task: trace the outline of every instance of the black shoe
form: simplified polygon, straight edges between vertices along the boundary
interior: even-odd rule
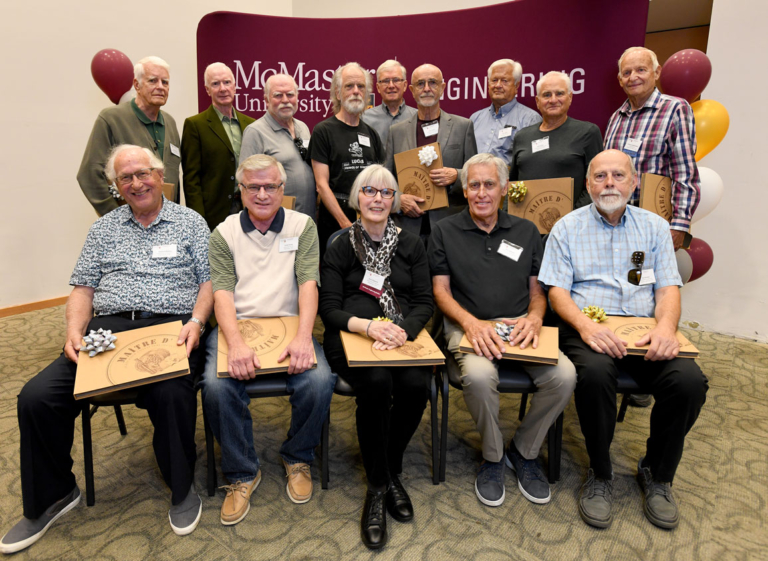
[[[386,496],[386,507],[388,512],[393,518],[399,522],[407,522],[413,519],[414,513],[412,503],[407,493],[399,479],[396,475],[391,474],[391,484]]]
[[[364,545],[370,549],[378,549],[382,547],[387,543],[386,513],[385,506],[387,491],[375,492],[368,490],[366,496],[361,521],[361,538]]]

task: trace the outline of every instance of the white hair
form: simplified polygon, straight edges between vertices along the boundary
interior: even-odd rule
[[[540,78],[536,85],[536,96],[538,97],[540,93],[541,87],[542,82],[548,78],[555,78],[555,77],[563,79],[566,82],[568,93],[573,93],[571,79],[569,75],[563,72],[555,71],[550,71]]]
[[[145,73],[145,64],[153,64],[159,66],[164,69],[170,74],[170,67],[168,63],[162,59],[156,56],[147,56],[138,61],[134,66],[134,77],[139,84],[141,84]]]
[[[363,186],[371,186],[383,188],[389,188],[395,192],[394,198],[390,213],[397,213],[400,209],[400,193],[397,181],[389,170],[385,167],[379,164],[374,164],[363,169],[357,176],[350,191],[348,205],[355,210],[360,211],[359,200],[359,194]]]
[[[513,79],[516,87],[519,86],[521,79],[523,71],[521,64],[511,59],[499,59],[491,64],[488,69],[488,80],[490,83],[491,76],[493,69],[499,66],[512,66],[513,72]]]
[[[228,71],[234,82],[234,74],[230,68],[226,64],[219,62],[214,62],[206,67],[204,74],[204,86],[210,86],[210,81],[209,74],[217,70],[224,70]]]
[[[403,80],[407,80],[407,73],[406,69],[400,62],[396,60],[391,59],[382,63],[378,68],[376,74],[378,81],[383,72],[394,69],[398,69],[401,71]]]
[[[147,148],[129,144],[120,144],[113,148],[110,153],[104,169],[105,174],[110,184],[114,183],[117,173],[114,167],[116,158],[124,152],[132,150],[141,150],[149,157],[149,166],[157,170],[164,171],[164,164],[152,151]]]
[[[652,63],[652,69],[654,73],[655,73],[659,66],[658,59],[655,53],[651,50],[644,47],[636,46],[635,47],[631,47],[625,50],[619,59],[618,64],[619,74],[621,74],[621,66],[623,61],[626,56],[634,52],[642,52],[646,53],[650,56]]]
[[[236,180],[239,184],[242,181],[244,173],[248,171],[256,172],[266,170],[275,167],[278,171],[282,183],[285,184],[287,179],[287,175],[283,166],[278,160],[271,156],[263,154],[255,154],[242,161],[236,171]]]
[[[487,165],[494,166],[497,171],[497,176],[499,183],[502,188],[506,188],[509,178],[509,169],[505,161],[500,158],[488,153],[479,153],[467,160],[460,172],[460,177],[463,190],[466,191],[468,186],[468,177],[470,167],[476,165]]]
[[[331,81],[330,98],[332,102],[334,114],[338,114],[341,109],[342,104],[340,99],[341,95],[342,81],[342,72],[348,68],[356,68],[363,73],[365,82],[365,91],[363,94],[363,100],[366,104],[373,89],[371,74],[359,64],[356,62],[349,62],[344,65],[339,67],[334,73]]]
[[[290,80],[292,84],[295,95],[298,96],[299,92],[297,84],[292,76],[287,74],[272,74],[266,81],[264,87],[264,96],[265,100],[269,100],[271,95],[272,80],[278,78],[286,78]]]

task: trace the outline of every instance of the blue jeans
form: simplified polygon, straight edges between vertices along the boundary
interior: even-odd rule
[[[206,348],[206,366],[200,384],[206,417],[214,435],[221,447],[222,459],[222,471],[230,482],[254,480],[259,468],[259,461],[254,448],[252,419],[249,409],[250,399],[246,392],[246,382],[230,378],[217,378],[218,327],[208,337]],[[313,337],[317,367],[295,375],[284,374],[287,378],[287,388],[292,409],[291,423],[287,438],[280,448],[280,454],[287,464],[304,463],[311,464],[314,458],[314,448],[320,443],[322,427],[326,419],[336,381],[336,374],[331,371],[321,347]]]

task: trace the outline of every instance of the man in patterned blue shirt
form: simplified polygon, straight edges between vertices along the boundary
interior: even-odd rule
[[[146,148],[123,144],[114,149],[106,165],[106,175],[127,202],[93,223],[69,283],[74,286],[66,307],[67,331],[63,354],[25,385],[17,398],[21,448],[21,483],[25,516],[0,540],[0,552],[12,553],[30,546],[42,536],[54,521],[77,505],[81,495],[70,467],[75,420],[82,410],[82,403],[75,401],[73,394],[77,364],[84,333],[102,328],[118,332],[181,320],[183,324],[176,345],[186,345],[192,374],[138,387],[137,407],[146,409],[154,427],[153,448],[161,472],[172,493],[169,519],[173,531],[180,536],[193,532],[200,518],[203,505],[192,484],[196,455],[194,439],[197,405],[193,376],[202,371],[204,352],[197,347],[212,309],[212,294],[207,252],[209,232],[204,219],[196,212],[166,200],[162,195],[163,163]]]
[[[694,360],[678,358],[679,345],[675,335],[680,315],[680,278],[677,268],[668,223],[656,214],[626,204],[639,180],[630,156],[617,150],[605,150],[593,159],[587,171],[587,187],[593,203],[570,213],[557,222],[549,237],[538,280],[549,289],[550,303],[561,319],[560,342],[563,350],[576,367],[578,378],[575,393],[575,402],[590,461],[587,480],[581,491],[579,510],[584,522],[605,529],[611,524],[613,470],[609,450],[616,423],[616,388],[619,367],[656,398],[645,456],[638,462],[638,480],[644,493],[644,514],[654,524],[663,528],[675,528],[679,522],[678,510],[671,491],[671,484],[682,455],[685,437],[699,415],[708,387],[707,380]],[[581,310],[588,305],[600,306],[608,315],[655,317],[658,325],[636,342],[637,346],[651,344],[645,357],[627,356],[627,343],[607,328],[590,320]]]

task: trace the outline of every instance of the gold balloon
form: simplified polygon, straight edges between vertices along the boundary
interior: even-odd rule
[[[712,100],[700,100],[691,105],[695,120],[695,125],[697,141],[697,150],[694,158],[698,162],[718,146],[725,136],[729,127],[729,116],[725,107],[719,102]]]

